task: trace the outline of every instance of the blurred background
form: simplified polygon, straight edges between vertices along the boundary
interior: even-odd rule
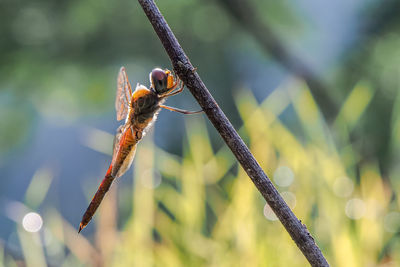
[[[11,266],[155,266],[306,266],[307,262],[204,115],[185,116],[162,110],[154,129],[140,142],[132,169],[114,184],[90,225],[78,236],[77,230],[81,217],[110,164],[113,136],[118,125],[114,108],[117,74],[120,67],[125,66],[132,84],[141,83],[148,85],[148,73],[155,67],[171,68],[170,62],[137,1],[53,1],[45,0],[21,1],[1,0],[0,8],[0,265]],[[395,0],[312,1],[164,0],[157,3],[188,56],[209,89],[294,212],[307,226],[332,266],[400,266],[400,214],[399,210],[400,170],[400,66],[400,2]],[[168,99],[168,105],[191,110],[199,108],[186,89],[183,94]]]

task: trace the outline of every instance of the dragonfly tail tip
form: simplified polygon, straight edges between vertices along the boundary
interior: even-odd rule
[[[79,234],[84,227],[82,226],[82,222],[79,227],[78,234]]]

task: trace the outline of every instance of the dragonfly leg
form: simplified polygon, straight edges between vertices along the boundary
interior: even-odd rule
[[[203,112],[203,110],[197,111],[189,111],[181,109],[168,106],[162,105],[160,105],[160,107],[168,110],[184,114],[188,115],[191,114],[195,114]]]
[[[174,81],[171,87],[166,89],[168,89],[168,91],[163,94],[166,95],[172,92],[173,91],[179,86],[180,80],[178,77],[174,76],[173,76],[174,78],[173,79]]]
[[[180,83],[177,90],[168,92],[167,94],[162,97],[168,97],[178,94],[182,92],[184,88],[183,82],[180,79],[179,83]]]

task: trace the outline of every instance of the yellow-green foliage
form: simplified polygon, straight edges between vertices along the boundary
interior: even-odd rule
[[[134,186],[124,197],[132,196],[132,214],[120,230],[116,228],[117,213],[116,184],[108,195],[93,222],[96,228],[95,241],[89,242],[65,221],[53,210],[45,214],[46,230],[53,238],[53,246],[44,246],[50,262],[66,266],[103,263],[107,266],[306,266],[307,262],[280,223],[265,205],[265,201],[225,146],[215,152],[211,146],[204,119],[200,116],[191,116],[186,119],[187,138],[184,142],[184,155],[181,159],[156,147],[149,135],[140,143],[134,164]],[[259,105],[249,90],[241,90],[236,96],[237,106],[244,123],[239,131],[262,167],[274,182],[295,213],[306,225],[332,266],[400,266],[400,244],[399,240],[400,216],[398,199],[392,199],[392,193],[398,194],[399,188],[392,188],[387,179],[382,179],[376,161],[364,161],[359,167],[359,174],[355,174],[355,163],[359,161],[359,156],[352,149],[348,135],[363,115],[375,91],[366,84],[361,83],[356,86],[345,103],[332,129],[328,129],[309,91],[303,83],[293,80],[273,93]],[[27,263],[43,262],[44,253],[34,253],[30,240],[38,237],[19,231]],[[301,137],[293,134],[282,120],[283,112],[300,126]],[[393,131],[398,131],[399,119],[395,118]],[[63,247],[67,247],[69,252],[64,252]],[[57,246],[59,251],[51,253]],[[29,192],[27,198],[33,198]]]

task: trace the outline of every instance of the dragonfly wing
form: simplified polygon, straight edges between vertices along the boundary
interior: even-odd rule
[[[132,91],[131,86],[126,73],[125,67],[121,67],[118,77],[117,82],[117,90],[115,106],[117,115],[117,119],[118,121],[125,118],[128,113],[130,103],[132,94]]]
[[[114,138],[113,145],[113,153],[111,165],[112,165],[115,170],[117,158],[121,156],[119,156],[121,150],[123,150],[124,145],[126,137],[125,138],[127,130],[130,128],[125,125],[122,125],[118,127],[116,134]]]
[[[113,158],[117,151],[119,146],[120,141],[124,128],[125,125],[122,125],[118,127],[116,134],[113,141]]]

